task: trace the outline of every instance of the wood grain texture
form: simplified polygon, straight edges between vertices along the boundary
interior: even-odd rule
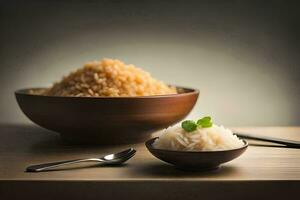
[[[187,192],[196,188],[202,191],[202,195],[210,195],[207,192],[218,186],[214,194],[217,199],[223,197],[231,198],[233,194],[222,193],[222,195],[217,192],[222,190],[243,189],[240,193],[256,192],[258,194],[263,187],[277,197],[282,197],[278,193],[287,192],[295,193],[300,185],[300,149],[287,149],[273,144],[257,142],[250,141],[251,145],[245,153],[237,159],[223,165],[219,170],[208,172],[188,172],[180,171],[167,164],[153,157],[146,149],[144,144],[138,144],[107,147],[95,146],[67,146],[62,144],[58,136],[52,132],[34,126],[24,125],[0,125],[0,196],[14,198],[19,193],[11,192],[25,189],[34,192],[34,188],[40,188],[40,192],[45,190],[50,191],[58,187],[68,188],[65,193],[76,192],[76,188],[82,188],[82,192],[95,192],[100,194],[100,189],[111,188],[103,193],[109,197],[116,195],[109,192],[114,189],[137,187],[146,186],[137,193],[161,192],[173,190],[171,186],[187,188],[183,191]],[[125,165],[121,167],[103,167],[95,166],[88,168],[77,167],[73,169],[39,173],[24,173],[25,169],[28,165],[83,157],[99,156],[108,153],[118,151],[127,147],[133,147],[137,149],[137,155]],[[242,132],[279,137],[296,140],[300,140],[300,127],[244,127],[232,129]],[[128,191],[128,197],[132,197],[132,191]],[[37,194],[28,192],[28,196]],[[87,188],[84,184],[93,185]],[[235,198],[242,194],[236,193]],[[50,197],[56,198],[54,194]],[[268,197],[266,193],[263,197]]]

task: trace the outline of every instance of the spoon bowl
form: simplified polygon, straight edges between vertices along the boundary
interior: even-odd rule
[[[113,154],[110,154],[100,158],[99,159],[111,164],[118,164],[122,163],[126,161],[135,155],[136,151],[136,150],[132,148],[128,148],[130,149],[124,150],[124,151]]]

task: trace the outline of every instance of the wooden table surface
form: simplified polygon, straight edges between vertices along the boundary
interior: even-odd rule
[[[129,199],[151,199],[160,197],[160,199],[169,199],[173,197],[189,199],[199,198],[220,199],[240,197],[246,199],[259,198],[264,199],[272,197],[274,199],[285,199],[287,191],[290,197],[295,195],[300,186],[300,149],[283,148],[279,146],[275,147],[266,143],[251,142],[247,151],[239,158],[223,165],[220,169],[208,172],[191,172],[181,171],[153,157],[142,144],[135,144],[110,147],[92,146],[70,146],[62,144],[57,134],[32,125],[2,125],[0,127],[0,199],[18,199],[22,198],[53,199],[65,198],[76,199],[97,199],[102,198],[119,199],[125,197]],[[127,147],[134,147],[138,154],[122,167],[105,167],[75,168],[71,170],[63,170],[39,173],[27,173],[23,171],[28,165],[40,163],[86,157],[100,156],[107,153],[119,151]],[[232,128],[241,132],[246,132],[259,135],[266,135],[296,140],[300,140],[300,127],[264,127],[248,128]]]

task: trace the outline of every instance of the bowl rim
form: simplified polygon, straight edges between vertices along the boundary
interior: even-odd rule
[[[188,96],[193,94],[195,95],[199,95],[200,91],[199,89],[198,89],[187,87],[172,85],[171,86],[182,89],[187,90],[187,92],[176,94],[157,95],[141,96],[132,96],[112,97],[107,96],[93,97],[86,97],[66,96],[55,96],[45,95],[31,94],[27,92],[30,90],[44,89],[47,87],[39,87],[25,88],[19,89],[14,92],[15,94],[16,95],[31,96],[47,98],[59,98],[78,99],[142,99],[161,98],[166,98],[184,96]]]
[[[244,145],[242,147],[230,149],[222,150],[216,150],[208,151],[210,150],[200,151],[180,151],[164,149],[158,149],[153,147],[152,145],[156,139],[160,138],[159,137],[155,137],[150,139],[145,142],[145,145],[147,148],[148,149],[154,150],[160,152],[176,153],[185,154],[194,154],[207,153],[230,152],[245,149],[247,148],[249,144],[246,140],[242,139],[241,139],[244,143]]]

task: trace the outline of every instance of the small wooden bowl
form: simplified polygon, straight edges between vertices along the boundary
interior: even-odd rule
[[[236,158],[242,154],[248,147],[248,143],[243,139],[244,146],[240,148],[227,150],[207,151],[176,151],[160,149],[155,149],[152,145],[157,138],[149,139],[145,144],[148,150],[150,151],[152,155],[161,160],[173,165],[177,168],[184,170],[203,171],[217,169],[221,164],[232,160]]]
[[[65,141],[78,144],[94,143],[97,144],[119,144],[139,142],[147,140],[152,132],[162,129],[176,123],[185,118],[195,105],[200,91],[193,89],[178,87],[179,94],[150,96],[132,97],[66,97],[37,95],[28,93],[31,90],[39,90],[43,88],[22,89],[15,92],[16,98],[19,105],[24,114],[35,123],[47,129],[58,132]]]

